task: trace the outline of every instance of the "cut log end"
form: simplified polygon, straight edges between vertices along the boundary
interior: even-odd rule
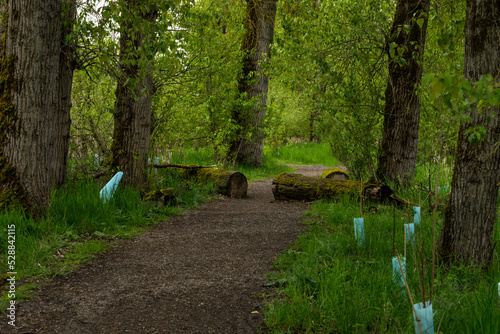
[[[234,171],[229,171],[220,169],[208,168],[202,168],[197,170],[196,177],[200,182],[212,181],[214,184],[218,193],[233,198],[241,198],[246,196],[248,186],[246,177],[242,173]]]
[[[238,172],[234,172],[236,173],[231,174],[228,181],[227,190],[228,194],[227,195],[232,198],[236,198],[238,199],[243,198],[245,195],[246,197],[248,185],[246,177],[242,174]]]

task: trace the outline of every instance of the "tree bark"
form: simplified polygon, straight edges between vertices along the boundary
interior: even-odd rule
[[[496,146],[500,140],[500,110],[498,106],[480,112],[476,109],[470,112],[471,123],[464,122],[460,125],[456,159],[449,202],[440,236],[438,247],[438,253],[445,262],[450,263],[456,260],[462,263],[480,265],[486,268],[492,259],[494,248],[492,241],[494,226],[496,219],[497,209],[498,186],[500,179],[500,149]],[[466,78],[472,82],[480,80],[482,75],[490,74],[497,78],[498,84],[500,71],[500,49],[498,43],[500,39],[500,2],[495,0],[480,1],[476,0],[469,0],[467,4],[467,14],[465,30],[465,59],[464,74]],[[468,142],[467,128],[481,126],[486,129],[487,137],[475,146]]]
[[[1,96],[0,111],[0,171],[0,206],[6,205],[16,200],[32,209],[37,210],[48,206],[52,187],[62,185],[66,179],[70,121],[71,85],[74,67],[73,54],[73,47],[66,43],[66,36],[72,32],[72,21],[77,13],[72,1],[50,0],[9,0],[1,4],[3,21],[1,25],[2,38],[0,55],[2,77],[0,91]]]
[[[140,16],[140,3],[136,0],[125,0],[123,9],[125,22],[121,22],[120,45],[120,76],[117,81],[115,109],[114,114],[114,129],[111,149],[112,153],[111,167],[124,172],[123,183],[140,188],[147,188],[147,177],[146,172],[151,130],[152,97],[154,93],[153,75],[144,61],[145,55],[139,51],[144,41],[145,37],[136,23],[132,22],[138,17],[151,22],[156,21],[158,12],[154,9],[147,12],[144,16]]]
[[[239,129],[237,134],[230,146],[230,157],[236,164],[247,164],[261,167],[264,141],[264,134],[262,129],[266,112],[268,85],[269,78],[264,72],[260,63],[270,57],[270,46],[273,40],[277,0],[247,0],[247,10],[244,24],[246,31],[242,44],[242,49],[244,53],[243,70],[238,83],[240,95],[246,94],[246,100],[257,99],[257,104],[252,108],[241,106],[235,109],[232,116]]]
[[[60,72],[58,86],[59,102],[55,120],[48,131],[54,137],[50,140],[54,143],[54,167],[50,169],[54,172],[55,186],[60,187],[66,182],[68,165],[68,159],[71,123],[70,112],[72,105],[72,94],[73,77],[76,66],[76,61],[75,57],[76,51],[73,42],[66,41],[66,36],[73,34],[73,28],[77,13],[76,0],[62,0],[64,14],[61,24],[62,29],[59,65]]]
[[[420,109],[420,102],[415,88],[421,82],[422,72],[422,66],[426,37],[426,33],[430,0],[398,0],[394,19],[389,38],[386,45],[390,60],[389,69],[389,78],[385,94],[385,109],[383,127],[383,135],[378,162],[377,176],[380,180],[404,183],[413,179],[415,171],[418,141]],[[407,32],[405,25],[410,27]]]

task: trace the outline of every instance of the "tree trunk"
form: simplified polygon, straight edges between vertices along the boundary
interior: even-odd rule
[[[415,87],[421,82],[422,72],[422,63],[423,59],[430,0],[398,0],[394,20],[387,45],[390,60],[389,69],[389,78],[385,94],[385,109],[383,127],[383,136],[378,163],[377,176],[380,180],[400,182],[404,184],[414,178],[418,140],[420,109],[420,103]],[[409,32],[404,26],[409,26]]]
[[[75,54],[75,45],[66,41],[64,37],[73,33],[73,26],[76,19],[77,9],[75,0],[63,0],[63,10],[65,14],[62,21],[62,35],[59,64],[60,78],[58,84],[59,102],[55,120],[48,131],[54,137],[50,140],[54,143],[54,153],[53,162],[54,166],[50,169],[54,172],[53,179],[54,177],[56,187],[61,187],[66,181],[68,165],[68,159],[71,121],[70,112],[72,105],[72,93],[73,76],[76,65]]]
[[[481,265],[485,267],[490,263],[494,251],[492,240],[497,211],[498,184],[500,180],[500,149],[496,146],[500,140],[500,107],[494,107],[480,113],[476,110],[470,111],[471,123],[464,122],[460,125],[456,160],[449,203],[441,233],[438,248],[438,252],[445,262],[452,263],[455,259],[462,263]],[[500,39],[500,2],[493,0],[482,1],[476,0],[467,1],[467,15],[465,29],[465,60],[464,73],[466,78],[472,82],[480,80],[482,75],[490,74],[497,78],[498,84],[500,71],[500,49],[498,43]],[[471,145],[468,140],[469,136],[466,132],[468,128],[480,126],[485,127],[487,134],[485,140],[480,142],[475,146]]]
[[[1,96],[0,111],[0,171],[0,206],[19,201],[32,209],[36,210],[49,206],[51,187],[62,185],[66,178],[70,122],[71,86],[74,66],[72,46],[65,44],[66,35],[71,33],[73,20],[76,13],[74,3],[57,0],[10,0],[1,4],[3,20],[1,27],[2,38],[0,55],[2,76],[0,91]],[[63,22],[62,10],[65,14]]]
[[[263,125],[266,111],[268,86],[268,76],[263,73],[262,66],[258,63],[265,61],[270,55],[270,45],[273,40],[277,0],[247,0],[247,11],[244,25],[246,30],[242,45],[244,54],[243,67],[243,72],[239,80],[238,86],[240,94],[246,94],[246,100],[257,99],[256,107],[250,108],[241,106],[233,111],[233,119],[240,128],[230,147],[230,157],[238,164],[248,164],[261,167],[264,141]]]
[[[153,77],[148,65],[145,65],[145,55],[139,50],[143,44],[145,37],[132,17],[138,18],[140,12],[138,0],[125,0],[122,12],[127,12],[122,16],[126,17],[125,22],[121,22],[120,47],[120,76],[117,83],[114,117],[114,130],[111,150],[112,154],[111,167],[124,172],[123,183],[141,188],[147,188],[147,177],[146,172],[151,130],[152,97],[154,93]],[[151,10],[142,18],[153,23],[157,18],[157,10]]]

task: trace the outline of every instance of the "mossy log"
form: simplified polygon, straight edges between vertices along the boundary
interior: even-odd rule
[[[164,204],[166,205],[171,203],[176,199],[176,195],[175,190],[172,186],[171,188],[162,189],[158,190],[155,190],[145,194],[143,199],[149,201],[153,200],[160,201]]]
[[[291,173],[283,173],[276,176],[273,180],[272,189],[275,199],[282,200],[300,200],[309,201],[321,199],[332,199],[342,196],[346,194],[356,196],[362,193],[364,198],[375,202],[394,201],[398,204],[404,204],[397,197],[393,196],[393,191],[389,186],[382,184],[369,181],[338,180],[327,178],[317,178]]]
[[[204,183],[209,181],[213,182],[218,193],[233,198],[241,198],[246,196],[248,185],[246,177],[240,172],[207,167],[203,166],[185,165],[154,165],[155,168],[174,168],[179,171],[182,176],[194,178],[199,182]]]
[[[327,178],[339,180],[348,180],[349,178],[349,174],[344,170],[340,168],[330,168],[328,169],[327,169],[322,173],[321,178]]]
[[[223,195],[233,198],[241,198],[247,195],[247,191],[248,185],[246,177],[242,173],[235,171],[231,171],[219,169],[211,168],[201,168],[196,170],[196,178],[201,182],[211,181],[215,184],[217,192]]]

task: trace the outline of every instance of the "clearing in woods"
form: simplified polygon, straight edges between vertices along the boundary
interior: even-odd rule
[[[249,183],[248,198],[238,200],[222,198],[160,224],[149,232],[133,239],[120,241],[120,245],[68,276],[57,278],[35,293],[35,298],[17,304],[16,327],[8,326],[6,316],[0,324],[0,333],[202,333],[254,333],[265,332],[261,309],[263,300],[258,297],[271,289],[264,287],[267,272],[271,271],[273,262],[279,254],[291,246],[302,229],[303,212],[309,207],[304,203],[272,201],[271,179]],[[310,176],[320,176],[325,166],[296,166],[297,172]]]

